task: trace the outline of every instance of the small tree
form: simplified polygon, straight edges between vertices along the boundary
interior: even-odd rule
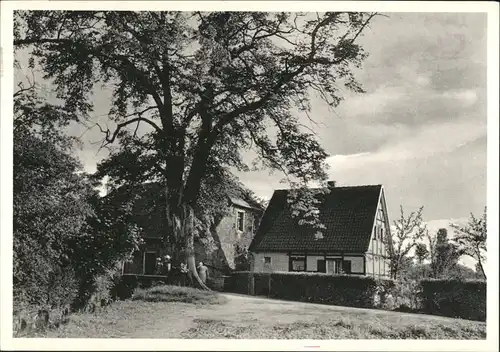
[[[423,261],[429,256],[429,251],[424,243],[418,243],[415,248],[415,257],[416,257],[419,264],[420,265],[422,265]]]
[[[392,238],[385,239],[388,244],[391,274],[392,278],[397,279],[403,265],[403,261],[408,255],[412,248],[414,248],[423,237],[426,231],[425,225],[422,224],[422,217],[423,207],[420,207],[417,212],[411,212],[406,218],[402,205],[400,208],[400,219],[394,222],[395,230],[392,234]]]
[[[463,254],[471,257],[477,261],[477,267],[485,279],[486,275],[483,266],[486,257],[487,247],[486,249],[487,227],[487,210],[485,206],[482,218],[476,218],[472,213],[468,222],[465,226],[460,226],[452,223],[451,226],[457,233],[454,240],[460,247],[463,252]]]
[[[448,236],[447,230],[444,228],[442,228],[437,231],[435,242],[433,257],[431,261],[431,266],[434,278],[436,278],[444,276],[449,275],[451,271],[455,268],[461,255],[461,252],[457,246],[449,241]]]

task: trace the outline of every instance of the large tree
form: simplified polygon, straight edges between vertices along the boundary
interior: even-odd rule
[[[451,224],[451,226],[456,232],[454,240],[460,247],[464,254],[471,257],[477,261],[477,267],[484,278],[486,278],[486,274],[483,265],[486,259],[486,255],[487,249],[486,245],[487,235],[487,208],[485,207],[483,214],[480,218],[476,218],[471,212],[470,218],[466,225],[462,226],[455,224]]]
[[[316,229],[319,237],[322,229],[312,197],[305,196],[304,187],[314,181],[326,181],[325,160],[327,155],[313,134],[300,126],[299,113],[307,114],[310,110],[310,95],[316,93],[334,108],[342,100],[342,87],[357,92],[363,91],[353,75],[352,68],[360,66],[366,54],[356,41],[376,14],[372,13],[357,13],[173,12],[117,12],[30,11],[16,13],[15,47],[32,46],[32,52],[48,78],[53,78],[59,98],[65,101],[66,109],[85,115],[92,110],[90,95],[96,83],[104,83],[114,91],[109,118],[116,123],[114,129],[103,129],[106,144],[117,142],[121,144],[100,167],[107,169],[111,181],[119,184],[155,179],[164,184],[168,227],[166,231],[184,242],[188,266],[203,287],[196,272],[193,248],[193,225],[200,192],[206,175],[213,173],[209,168],[220,169],[232,167],[242,170],[248,169],[242,158],[241,150],[253,148],[257,153],[257,165],[284,172],[300,195],[296,214],[301,217],[301,222]],[[312,206],[304,206],[304,200],[311,200]],[[106,168],[120,163],[122,168]]]

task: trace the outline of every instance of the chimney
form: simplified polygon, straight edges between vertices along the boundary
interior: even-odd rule
[[[336,181],[328,181],[327,184],[329,189],[335,188],[336,186]]]

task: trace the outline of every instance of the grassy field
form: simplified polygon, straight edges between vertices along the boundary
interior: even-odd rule
[[[83,338],[87,337],[100,338],[203,338],[258,339],[486,339],[486,323],[442,317],[333,306],[274,300],[245,296],[222,294],[222,304],[196,304],[177,301],[172,302],[134,300],[116,302],[104,311],[92,314],[74,314],[67,325],[63,325],[57,330],[48,331],[42,335],[53,338],[64,337]]]

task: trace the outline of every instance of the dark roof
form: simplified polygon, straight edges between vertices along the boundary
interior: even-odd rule
[[[257,252],[284,252],[297,251],[320,252],[348,252],[365,253],[368,249],[382,185],[370,185],[366,186],[344,187],[333,187],[329,193],[321,196],[319,208],[320,212],[320,221],[327,227],[323,232],[323,239],[315,239],[313,229],[298,225],[298,218],[292,218],[290,208],[287,203],[289,190],[276,190],[266,210],[256,235],[250,247],[250,251]]]

